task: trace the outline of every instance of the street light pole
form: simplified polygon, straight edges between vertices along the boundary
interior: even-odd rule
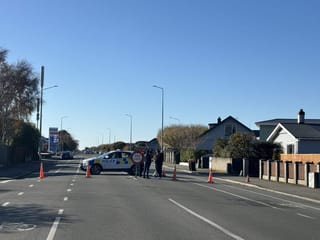
[[[109,132],[109,144],[111,144],[111,128],[107,128],[107,129]]]
[[[169,118],[175,120],[180,124],[180,119],[170,116]]]
[[[153,87],[160,89],[161,89],[162,93],[162,121],[161,136],[161,149],[163,153],[164,147],[163,143],[164,129],[164,88],[156,85],[153,85]]]
[[[125,115],[129,117],[130,117],[130,150],[132,150],[132,115],[128,114]]]
[[[39,125],[40,137],[39,152],[40,160],[41,158],[41,154],[40,154],[42,150],[42,113],[43,97],[43,93],[44,77],[44,66],[41,66],[40,83],[40,89],[41,87],[40,92],[40,127]]]

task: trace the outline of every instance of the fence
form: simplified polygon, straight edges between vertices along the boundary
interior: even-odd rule
[[[262,179],[287,183],[298,184],[307,186],[309,185],[309,181],[308,177],[310,173],[320,172],[320,162],[312,162],[292,161],[266,160],[260,160],[259,168],[260,170],[259,176],[261,180]]]

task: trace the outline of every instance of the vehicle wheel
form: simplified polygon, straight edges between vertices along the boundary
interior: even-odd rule
[[[91,170],[91,174],[95,175],[99,175],[101,173],[102,169],[100,165],[96,164],[95,164],[91,167],[90,172]]]

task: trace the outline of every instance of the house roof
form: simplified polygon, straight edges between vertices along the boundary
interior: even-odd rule
[[[221,125],[223,124],[230,119],[236,122],[245,128],[249,131],[253,131],[252,130],[242,123],[233,117],[232,116],[228,116],[228,117],[221,121],[222,122],[216,123],[211,123],[210,125],[211,127],[199,136],[201,137],[205,135],[209,132],[216,128],[216,127]]]
[[[284,129],[290,134],[297,139],[303,139],[320,140],[320,125],[318,124],[308,124],[288,123],[279,123],[277,126],[267,139],[267,141],[268,141],[276,137],[276,135],[281,131],[279,130]]]
[[[255,123],[258,127],[262,125],[266,125],[275,126],[279,123],[285,124],[288,123],[296,123],[297,125],[297,120],[296,118],[294,119],[276,118],[277,119],[273,119],[264,121],[260,121]],[[320,124],[320,119],[306,119],[304,120],[305,124]]]

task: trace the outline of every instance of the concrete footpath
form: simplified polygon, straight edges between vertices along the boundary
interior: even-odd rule
[[[246,177],[229,175],[218,173],[213,172],[213,181],[219,182],[238,184],[243,185],[254,188],[268,191],[272,192],[276,192],[282,195],[285,195],[305,200],[318,203],[320,204],[320,188],[313,189],[305,186],[292,184],[287,184],[278,182],[263,180],[256,177],[250,177],[248,182]],[[183,171],[190,174],[195,175],[200,175],[203,177],[209,177],[209,169],[196,169],[196,171],[189,171],[188,166],[175,165],[177,166],[177,171]],[[164,163],[164,167],[166,167],[172,171],[174,164]],[[179,174],[177,172],[177,178],[179,178]]]

